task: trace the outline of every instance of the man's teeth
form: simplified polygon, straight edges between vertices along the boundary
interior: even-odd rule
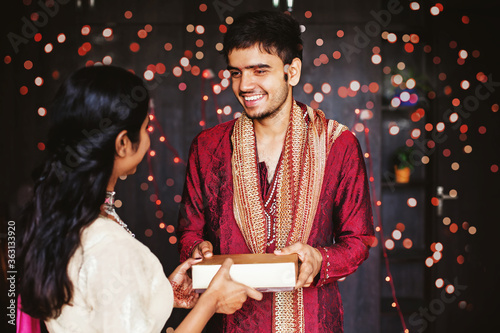
[[[247,101],[253,101],[259,99],[263,97],[262,93],[261,95],[247,96],[246,96],[243,98]]]

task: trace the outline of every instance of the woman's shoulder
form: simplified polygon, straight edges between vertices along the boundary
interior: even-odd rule
[[[133,237],[116,222],[107,218],[99,217],[87,227],[83,231],[81,239],[81,245],[73,257],[71,267],[81,273],[85,271],[94,272],[99,267],[108,271],[134,270],[137,269],[143,272],[140,274],[152,275],[164,275],[162,266],[158,258],[152,253],[148,247]]]
[[[127,258],[131,260],[138,259],[149,262],[154,261],[158,261],[157,257],[152,253],[148,247],[136,239],[127,231],[121,226],[113,220],[103,217],[99,217],[82,231],[81,244],[82,255],[87,256],[99,256],[102,254],[108,257],[121,257],[127,260]]]
[[[132,244],[137,243],[142,244],[129,234],[126,230],[113,220],[99,216],[96,220],[91,223],[83,230],[81,238],[81,245],[84,250],[89,250],[97,246],[100,246],[105,244],[128,243]]]

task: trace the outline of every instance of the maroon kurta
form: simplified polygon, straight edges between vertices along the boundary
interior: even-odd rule
[[[369,192],[363,156],[357,140],[350,131],[344,131],[333,144],[326,165],[322,191],[308,244],[319,249],[323,257],[322,266],[313,286],[304,289],[304,315],[306,332],[343,332],[343,310],[337,280],[354,272],[367,257],[371,238],[374,234]],[[233,185],[231,161],[232,149],[231,136],[235,121],[233,120],[203,131],[194,139],[190,150],[185,187],[180,211],[178,232],[181,262],[190,257],[194,246],[205,239],[214,245],[214,254],[250,253],[233,215]],[[207,325],[208,332],[222,332],[220,325],[224,326],[224,332],[272,332],[272,293],[265,293],[262,301],[248,300],[241,309],[232,315],[216,318]]]

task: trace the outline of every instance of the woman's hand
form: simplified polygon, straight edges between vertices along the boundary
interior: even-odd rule
[[[236,282],[232,280],[229,274],[230,267],[234,262],[230,259],[226,259],[217,273],[212,280],[206,291],[200,297],[195,307],[188,314],[175,331],[181,333],[201,332],[210,318],[212,317],[215,312],[227,314],[231,314],[240,309],[248,296],[257,300],[262,300],[262,294],[254,289]],[[198,261],[191,261],[190,266]]]
[[[263,294],[252,288],[232,280],[229,274],[229,270],[233,263],[232,259],[226,259],[206,290],[201,297],[215,300],[215,312],[227,314],[232,314],[241,308],[248,297],[258,300],[262,300]]]
[[[199,295],[192,290],[192,282],[191,278],[187,275],[187,271],[192,267],[192,265],[201,261],[201,259],[196,259],[190,258],[176,268],[168,278],[172,286],[174,295],[174,307],[183,308],[192,308],[196,303],[198,301]]]

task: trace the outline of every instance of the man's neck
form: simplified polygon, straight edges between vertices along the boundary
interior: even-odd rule
[[[273,117],[253,121],[256,139],[258,159],[259,162],[265,162],[267,167],[268,182],[271,182],[276,170],[283,147],[287,130],[290,120],[290,116],[293,103],[293,98],[290,98],[287,102],[283,104],[282,109]]]

